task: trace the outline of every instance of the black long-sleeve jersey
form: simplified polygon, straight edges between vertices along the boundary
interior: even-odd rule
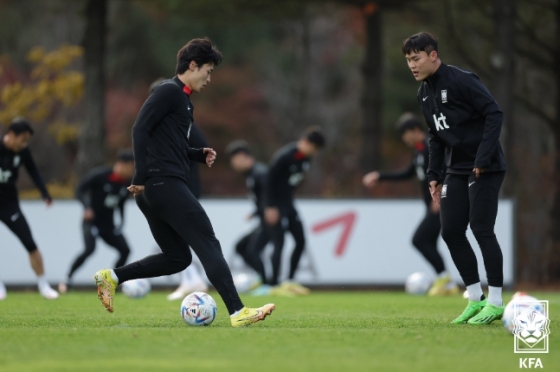
[[[144,185],[147,178],[165,176],[177,177],[185,181],[188,179],[190,161],[193,160],[204,164],[207,158],[202,149],[195,149],[189,146],[190,132],[194,121],[193,116],[193,106],[189,98],[190,90],[176,76],[172,79],[166,80],[154,88],[142,107],[133,127],[132,134],[135,165],[135,173],[132,184],[137,185]]]
[[[429,128],[429,144],[430,154],[428,172],[428,180],[441,182],[443,178],[443,164],[447,166],[446,173],[459,174],[471,174],[474,167],[481,168],[488,172],[506,171],[505,159],[499,142],[499,138],[504,114],[488,90],[480,81],[477,75],[469,71],[453,66],[448,66],[442,63],[436,72],[422,83],[418,91],[418,100]]]
[[[118,207],[121,217],[121,225],[124,221],[124,205],[126,200],[129,195],[127,188],[130,183],[130,179],[124,179],[115,174],[110,167],[100,167],[92,170],[86,174],[79,184],[76,193],[76,197],[84,206],[84,208],[91,208],[95,214],[93,222],[96,226],[106,226],[112,228],[114,227],[114,212]]]
[[[246,185],[249,191],[249,196],[254,203],[256,208],[252,216],[257,216],[261,218],[264,216],[264,205],[263,196],[266,183],[267,172],[268,170],[266,165],[260,162],[256,162],[246,175]]]
[[[268,174],[266,181],[265,194],[265,200],[266,206],[276,207],[284,205],[291,205],[293,202],[293,197],[296,187],[300,184],[304,177],[305,172],[309,169],[309,159],[297,149],[297,143],[293,142],[283,147],[277,151],[270,162]]]
[[[195,198],[199,199],[202,194],[202,190],[200,176],[199,163],[197,162],[191,161],[189,167],[189,172],[187,180],[187,186]],[[205,138],[200,130],[197,125],[193,123],[191,130],[189,141],[189,145],[194,148],[204,148],[209,147],[207,142]]]
[[[428,143],[427,137],[426,140],[417,144],[414,151],[412,159],[408,167],[402,171],[388,172],[380,172],[379,180],[393,180],[395,181],[406,180],[416,176],[419,181],[423,199],[427,207],[430,207],[432,199],[429,189],[429,183],[427,175],[429,154]]]
[[[27,147],[20,152],[16,153],[6,148],[0,136],[0,204],[4,204],[18,201],[18,194],[16,184],[19,174],[19,166],[23,164],[36,186],[40,191],[43,199],[51,199],[43,179],[34,161],[30,151]]]

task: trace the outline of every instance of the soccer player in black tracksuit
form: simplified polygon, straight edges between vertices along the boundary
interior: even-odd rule
[[[82,226],[85,249],[75,260],[71,266],[66,281],[59,284],[60,293],[66,293],[75,272],[95,250],[97,236],[101,237],[107,244],[115,248],[119,252],[119,257],[114,267],[121,267],[126,263],[130,250],[122,231],[124,224],[124,204],[130,194],[127,189],[134,173],[134,159],[131,151],[122,151],[117,155],[117,160],[112,167],[99,167],[88,172],[80,182],[76,191],[76,197],[84,207],[83,221]],[[117,227],[115,224],[114,215],[116,210],[120,211],[120,221]]]
[[[230,165],[235,171],[244,175],[246,179],[246,184],[249,194],[255,205],[255,209],[250,218],[256,217],[260,222],[258,226],[239,240],[235,247],[236,252],[242,257],[246,264],[254,270],[260,277],[262,283],[267,284],[268,283],[263,263],[260,255],[262,250],[270,240],[268,230],[264,221],[264,208],[263,195],[267,173],[267,165],[257,161],[251,154],[248,144],[245,141],[239,140],[229,144],[226,149],[226,153],[230,158]]]
[[[30,151],[27,147],[29,141],[34,131],[28,122],[16,118],[0,142],[0,220],[17,236],[28,252],[31,265],[38,278],[38,288],[41,295],[48,299],[58,299],[58,293],[50,287],[45,277],[42,256],[36,245],[25,217],[20,208],[16,185],[19,173],[19,167],[23,164],[37,187],[40,191],[43,199],[49,207],[53,202],[47,190],[44,182],[37,168]],[[6,299],[6,289],[0,281],[0,300]]]
[[[443,64],[439,58],[436,37],[428,33],[421,33],[404,40],[402,51],[416,80],[422,82],[418,92],[418,101],[429,127],[429,155],[428,178],[433,199],[441,204],[442,236],[449,248],[452,257],[467,287],[470,302],[464,312],[451,323],[488,324],[502,316],[504,309],[501,292],[503,284],[503,256],[494,232],[494,226],[498,208],[498,194],[505,175],[506,166],[499,140],[503,117],[502,111],[490,93],[475,74],[460,68]],[[469,224],[481,250],[488,279],[488,300],[484,297],[481,287],[476,257],[465,233]],[[444,164],[447,168],[443,174]]]
[[[94,278],[98,288],[98,296],[105,308],[112,313],[115,288],[127,280],[170,275],[183,270],[191,263],[190,245],[200,260],[210,281],[219,293],[229,312],[232,326],[245,326],[264,319],[275,308],[272,303],[259,308],[248,308],[244,306],[235,288],[231,274],[207,214],[187,186],[187,176],[191,159],[212,166],[217,154],[212,148],[195,149],[189,146],[189,136],[193,122],[193,106],[190,100],[191,92],[199,92],[209,83],[211,73],[221,60],[221,55],[208,38],[190,40],[177,54],[176,76],[163,82],[154,89],[142,107],[133,128],[133,146],[136,172],[129,190],[134,194],[137,204],[147,220],[153,235],[162,252],[113,270],[105,269],[96,273]]]
[[[393,181],[407,180],[416,177],[419,181],[426,209],[426,214],[417,228],[413,236],[412,243],[436,271],[437,277],[428,293],[431,296],[451,295],[458,293],[459,289],[451,279],[445,268],[443,260],[437,249],[437,243],[441,228],[439,209],[439,204],[433,201],[429,189],[427,174],[429,153],[427,136],[421,121],[414,114],[404,113],[397,122],[397,126],[406,145],[414,149],[412,160],[408,167],[402,171],[392,172],[370,172],[364,176],[363,182],[366,187],[372,188],[376,186],[378,182],[386,180]]]
[[[295,241],[295,246],[291,258],[288,280],[279,287],[298,294],[308,294],[309,290],[293,281],[302,254],[305,247],[305,239],[303,226],[294,204],[294,191],[304,178],[304,173],[308,170],[310,160],[320,148],[324,147],[325,141],[321,128],[316,127],[310,127],[297,142],[288,144],[276,152],[270,163],[265,190],[265,220],[270,228],[270,233],[274,246],[272,258],[272,265],[273,271],[270,283],[274,286],[278,284],[281,268],[281,261],[284,242],[284,235],[287,230],[291,233]]]

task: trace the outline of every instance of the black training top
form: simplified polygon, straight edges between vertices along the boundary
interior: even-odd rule
[[[195,198],[199,199],[202,193],[201,183],[200,179],[199,168],[199,163],[191,161],[189,165],[189,172],[187,180],[187,186]],[[189,141],[189,145],[195,148],[204,148],[208,147],[208,143],[200,130],[196,124],[193,124],[191,130]]]
[[[255,204],[256,209],[253,214],[253,216],[257,216],[261,218],[265,215],[263,211],[264,207],[263,195],[266,181],[267,171],[268,170],[266,165],[260,162],[256,162],[252,168],[247,172],[246,177],[246,185],[249,191],[249,196]]]
[[[439,182],[443,180],[443,164],[447,166],[446,173],[459,174],[471,174],[474,167],[482,168],[488,172],[505,171],[506,167],[505,160],[499,139],[504,114],[488,90],[480,81],[477,75],[469,71],[453,66],[442,64],[437,71],[423,82],[418,91],[418,100],[429,128],[429,145],[430,155],[428,173],[429,181],[435,180]]]
[[[16,188],[16,184],[19,173],[19,166],[23,163],[34,183],[41,193],[43,199],[51,200],[51,197],[46,188],[45,182],[39,172],[29,149],[25,148],[21,152],[16,153],[6,148],[0,136],[0,204],[4,204],[18,201],[18,193]]]
[[[284,205],[291,205],[293,202],[293,197],[296,187],[300,184],[304,177],[304,173],[309,169],[309,158],[305,157],[297,148],[297,143],[293,142],[283,147],[277,151],[270,162],[268,174],[266,181],[265,194],[265,203],[267,207],[272,206],[276,207]]]
[[[100,167],[92,170],[86,174],[79,184],[76,193],[76,198],[81,201],[85,208],[91,208],[95,213],[93,224],[114,227],[114,211],[118,208],[121,215],[121,225],[124,221],[124,205],[129,193],[126,187],[130,184],[130,180],[122,178],[115,174],[110,167]]]
[[[164,81],[154,88],[142,107],[132,130],[133,146],[135,165],[135,173],[132,183],[134,185],[144,185],[147,178],[162,176],[171,176],[180,178],[186,181],[188,177],[190,160],[205,163],[206,156],[201,149],[194,149],[189,146],[189,137],[193,121],[193,107],[189,97],[190,91],[178,78],[178,77]]]
[[[426,140],[417,144],[410,164],[407,168],[401,171],[391,172],[380,172],[379,180],[406,180],[416,176],[419,181],[423,199],[427,207],[430,207],[432,199],[429,189],[429,184],[427,176],[429,153],[427,137]]]

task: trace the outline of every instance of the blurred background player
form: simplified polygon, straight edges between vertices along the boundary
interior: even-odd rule
[[[180,272],[180,285],[176,290],[167,296],[167,299],[171,301],[176,300],[182,300],[189,294],[196,291],[206,292],[208,289],[206,282],[201,274],[197,265],[194,262],[184,270]],[[187,186],[196,199],[200,199],[202,194],[202,190],[200,178],[199,163],[191,160],[187,182]],[[209,146],[201,131],[195,123],[193,123],[191,128],[190,137],[190,145],[194,148],[206,148]],[[196,256],[196,254],[193,254],[193,261]],[[192,248],[190,253],[194,253]]]
[[[401,171],[391,172],[370,172],[363,177],[363,185],[372,189],[381,181],[401,181],[410,179],[416,176],[419,181],[424,203],[426,204],[426,214],[417,228],[413,236],[412,243],[436,271],[437,277],[428,293],[431,296],[451,295],[457,294],[459,290],[457,286],[451,279],[445,268],[443,260],[437,249],[437,243],[441,230],[441,226],[439,210],[439,205],[433,201],[429,189],[427,174],[429,155],[427,135],[423,128],[422,122],[414,115],[410,113],[405,113],[397,120],[397,127],[405,144],[409,147],[415,149],[411,162],[407,168]]]
[[[18,118],[13,121],[0,142],[0,220],[17,236],[28,252],[31,266],[38,279],[38,288],[41,295],[47,299],[58,299],[58,293],[50,287],[46,279],[42,257],[33,238],[28,224],[20,208],[18,194],[16,187],[20,165],[23,164],[34,183],[41,193],[43,199],[49,207],[52,203],[52,199],[47,191],[45,183],[37,168],[30,151],[27,147],[30,139],[34,132],[30,124],[25,120]],[[6,288],[0,281],[0,300],[6,298]]]
[[[119,257],[114,267],[121,267],[126,263],[130,250],[122,231],[124,224],[124,204],[129,195],[127,188],[134,174],[134,160],[132,151],[124,150],[118,153],[116,161],[112,167],[99,167],[88,172],[80,182],[76,191],[76,197],[84,207],[83,221],[82,226],[85,249],[73,262],[65,282],[60,282],[58,288],[61,293],[66,293],[71,284],[74,273],[81,267],[88,257],[94,253],[97,237],[101,237],[108,245],[113,247],[119,252]],[[120,213],[120,222],[115,225],[114,215],[117,208]]]
[[[320,127],[314,126],[308,128],[297,142],[288,144],[276,152],[271,161],[265,187],[265,220],[269,228],[274,247],[272,258],[272,266],[273,270],[271,284],[278,285],[281,268],[281,262],[285,231],[289,231],[295,241],[295,246],[291,258],[288,280],[283,283],[278,289],[301,294],[309,294],[308,289],[293,281],[300,259],[305,247],[305,238],[303,226],[294,204],[294,191],[304,178],[304,174],[308,170],[311,158],[325,145],[325,137]]]
[[[268,231],[265,224],[264,219],[263,193],[267,174],[267,166],[261,162],[257,162],[251,153],[247,142],[240,140],[230,143],[226,148],[226,153],[230,158],[230,164],[233,170],[245,176],[247,189],[249,190],[249,194],[255,205],[255,210],[248,218],[259,218],[259,225],[239,240],[235,247],[236,252],[243,258],[244,262],[256,272],[260,276],[261,282],[266,286],[260,290],[268,291],[266,274],[262,260],[260,256],[262,250],[270,240]]]

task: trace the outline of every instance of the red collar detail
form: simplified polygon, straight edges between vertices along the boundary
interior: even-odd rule
[[[303,153],[298,150],[297,150],[294,156],[296,160],[302,160],[306,158],[306,157]]]
[[[183,92],[190,96],[192,92],[192,89],[185,85],[183,88]]]
[[[129,180],[121,177],[115,173],[113,171],[109,176],[109,180],[112,182],[122,183],[125,184],[129,182]]]
[[[425,146],[423,142],[420,142],[415,145],[416,150],[421,151],[423,151],[425,148]]]

